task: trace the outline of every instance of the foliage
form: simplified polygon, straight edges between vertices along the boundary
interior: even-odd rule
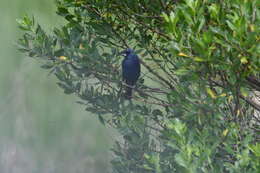
[[[57,14],[67,19],[67,24],[61,28],[55,28],[52,35],[47,35],[35,21],[26,16],[23,20],[19,21],[21,29],[25,31],[24,37],[19,40],[20,50],[43,63],[42,68],[48,69],[59,78],[58,84],[66,94],[75,94],[81,99],[80,103],[86,106],[86,110],[95,113],[103,124],[112,126],[120,132],[122,139],[117,141],[113,150],[115,156],[112,161],[113,171],[117,173],[136,172],[148,173],[189,172],[256,172],[260,170],[259,157],[259,116],[260,106],[256,99],[260,89],[260,80],[259,13],[259,2],[255,0],[248,1],[240,0],[215,1],[211,0],[185,0],[179,1],[161,0],[151,1],[127,0],[123,1],[111,0],[59,0],[57,4]],[[121,81],[121,71],[120,67],[122,59],[118,52],[128,47],[134,48],[142,60],[142,75],[135,89],[135,94],[131,101],[126,100],[121,96],[124,85]]]

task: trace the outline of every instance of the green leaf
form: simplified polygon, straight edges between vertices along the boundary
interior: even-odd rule
[[[255,156],[260,158],[260,143],[256,143],[255,145],[251,144],[248,146],[250,150],[254,153]]]
[[[186,68],[181,68],[179,69],[174,72],[176,75],[181,75],[179,76],[186,75],[191,71],[186,69]]]
[[[105,125],[105,121],[103,117],[101,116],[103,115],[98,115],[98,118],[100,122],[104,125]]]
[[[184,158],[183,159],[183,154],[179,153],[175,155],[175,161],[181,166],[185,168],[189,167],[188,166]]]
[[[226,20],[226,22],[228,26],[232,31],[236,31],[236,27],[228,20]]]

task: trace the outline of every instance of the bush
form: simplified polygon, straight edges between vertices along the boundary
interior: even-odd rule
[[[63,27],[54,29],[52,35],[47,35],[35,21],[26,16],[19,22],[19,26],[25,33],[19,41],[20,50],[42,63],[41,67],[47,69],[59,78],[58,84],[66,94],[76,94],[80,99],[79,103],[84,105],[87,111],[94,113],[102,124],[116,128],[123,138],[115,142],[114,153],[114,159],[111,161],[114,173],[140,172],[144,173],[195,172],[256,172],[260,170],[259,118],[260,104],[257,100],[260,90],[260,78],[259,13],[259,2],[255,0],[228,0],[224,1],[202,0],[163,0],[149,1],[127,0],[123,1],[111,0],[58,0],[57,5],[57,13],[68,21]],[[125,100],[122,93],[124,86],[121,80],[121,64],[122,58],[118,53],[128,47],[132,47],[142,60],[142,74],[135,88],[132,100]]]

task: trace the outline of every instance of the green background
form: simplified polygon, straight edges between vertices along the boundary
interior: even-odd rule
[[[17,25],[16,20],[27,14],[34,17],[44,28],[46,32],[50,32],[54,27],[60,27],[64,21],[56,15],[54,1],[50,0],[0,0],[0,16],[1,20],[0,27],[0,129],[0,173],[7,173],[11,172],[20,173],[81,173],[102,173],[109,172],[109,159],[112,135],[111,130],[101,125],[96,118],[85,111],[83,106],[76,103],[77,97],[70,95],[65,95],[57,85],[55,77],[39,67],[40,63],[18,52],[16,42],[21,35]]]

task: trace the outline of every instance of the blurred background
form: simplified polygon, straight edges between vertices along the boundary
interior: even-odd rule
[[[39,68],[40,64],[17,51],[16,42],[18,38],[22,35],[17,26],[16,20],[26,14],[30,16],[34,15],[35,19],[42,25],[46,32],[50,32],[55,27],[61,26],[64,21],[56,15],[54,0],[0,0],[0,16],[1,20],[0,25],[0,173],[88,173],[104,173],[109,172],[109,158],[112,141],[112,135],[111,130],[101,125],[97,118],[85,111],[83,106],[76,104],[77,98],[72,95],[65,95],[62,91],[56,84],[56,80],[54,76],[48,75],[48,71]]]

